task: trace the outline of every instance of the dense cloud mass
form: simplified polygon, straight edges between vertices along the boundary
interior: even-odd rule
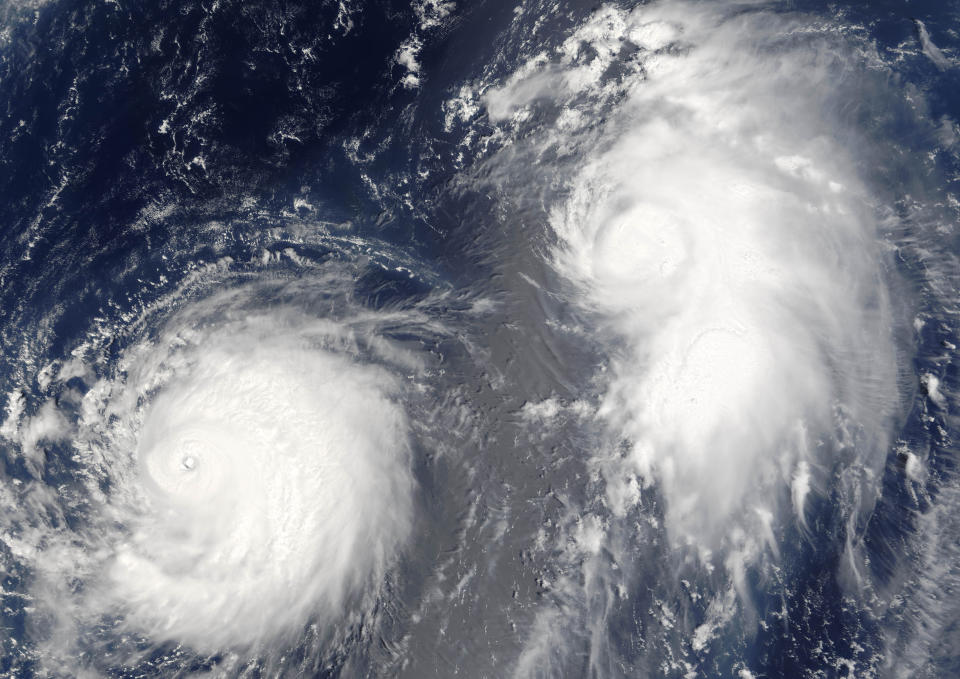
[[[49,652],[64,662],[77,651],[73,639],[86,626],[117,616],[114,626],[153,644],[176,643],[202,653],[261,651],[273,644],[293,644],[309,623],[324,643],[336,643],[335,630],[352,616],[365,615],[411,529],[415,483],[412,473],[410,410],[416,410],[416,385],[427,369],[428,358],[390,338],[405,328],[425,338],[441,336],[442,327],[415,308],[376,312],[351,303],[343,268],[327,264],[312,281],[243,282],[207,297],[191,300],[178,290],[143,312],[129,330],[91,340],[68,365],[51,366],[48,380],[64,389],[60,398],[70,404],[65,415],[50,402],[20,427],[24,441],[69,440],[81,473],[82,541],[55,521],[46,525],[30,515],[17,518],[33,525],[13,544],[28,553],[37,543],[35,595],[45,623],[54,622]],[[91,380],[107,342],[127,344],[101,379]],[[38,489],[31,493],[47,513],[75,509]],[[303,307],[303,300],[323,301],[324,315]],[[230,277],[221,264],[210,271],[220,284]],[[36,465],[43,466],[43,453],[34,453]],[[85,584],[79,592],[70,585],[79,579]],[[112,652],[144,652],[134,646]],[[156,317],[170,314],[154,331]],[[203,286],[204,273],[190,284]]]
[[[774,485],[795,482],[795,508],[802,523],[806,470],[847,447],[873,467],[882,460],[891,410],[897,401],[890,321],[875,203],[856,171],[856,149],[845,145],[847,120],[831,109],[841,104],[847,69],[858,69],[858,54],[826,29],[795,37],[806,25],[801,18],[675,3],[630,11],[601,10],[564,43],[559,64],[536,69],[485,95],[491,110],[514,109],[537,80],[541,98],[597,96],[606,84],[597,78],[625,48],[635,50],[631,73],[619,84],[621,100],[599,130],[562,113],[557,124],[567,136],[585,135],[593,149],[579,156],[565,197],[550,208],[550,225],[559,239],[551,258],[558,270],[582,290],[583,303],[622,344],[614,356],[601,412],[629,442],[629,453],[611,472],[611,508],[621,515],[639,489],[631,474],[649,484],[656,476],[667,496],[667,525],[676,541],[691,539],[712,548],[737,525],[731,514],[752,508],[759,523],[776,510]],[[552,145],[560,131],[550,131],[540,143]],[[587,50],[598,55],[585,65]]]
[[[142,355],[128,360],[135,373],[119,394],[111,388],[109,410],[119,419],[108,435],[112,444],[97,457],[108,460],[117,443],[136,440],[136,472],[143,486],[131,490],[129,536],[116,555],[108,577],[121,608],[129,608],[128,622],[154,639],[180,641],[207,651],[255,643],[276,634],[298,631],[316,610],[324,622],[335,616],[369,579],[380,580],[389,559],[409,532],[412,487],[405,415],[394,399],[399,391],[394,377],[382,369],[351,365],[351,359],[329,351],[353,342],[350,330],[327,322],[310,324],[275,313],[222,323],[209,336],[178,331],[160,340],[161,346],[182,344],[176,357]],[[144,415],[121,412],[117,405],[155,390],[159,393]]]

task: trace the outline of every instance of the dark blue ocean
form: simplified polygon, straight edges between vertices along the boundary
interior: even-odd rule
[[[953,2],[624,2],[388,0],[0,0],[0,643],[0,675],[11,677],[960,677],[960,493],[957,347],[960,342],[960,4]]]

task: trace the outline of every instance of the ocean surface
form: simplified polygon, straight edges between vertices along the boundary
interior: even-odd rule
[[[810,677],[960,677],[960,382],[960,3],[936,2],[457,0],[0,0],[0,677]]]

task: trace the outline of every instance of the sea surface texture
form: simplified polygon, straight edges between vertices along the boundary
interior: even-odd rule
[[[0,678],[617,678],[946,678],[960,676],[960,9],[957,0],[652,0],[0,0]]]

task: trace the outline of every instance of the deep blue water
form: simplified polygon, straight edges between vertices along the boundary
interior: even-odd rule
[[[555,46],[597,6],[575,1],[543,8],[535,45],[524,42],[512,2],[477,2],[458,6],[436,26],[422,28],[415,9],[407,2],[149,2],[54,0],[35,6],[15,0],[0,11],[0,393],[22,392],[28,416],[53,397],[67,416],[79,418],[83,407],[68,391],[85,393],[135,341],[121,332],[100,346],[96,368],[49,389],[40,376],[46,363],[67,360],[78,343],[169,297],[192,272],[228,257],[224,286],[259,276],[251,264],[263,252],[291,252],[316,266],[346,262],[356,275],[346,295],[371,312],[414,307],[438,291],[453,291],[435,313],[459,318],[452,339],[429,340],[402,326],[388,332],[390,339],[447,360],[444,408],[471,410],[475,432],[455,440],[475,459],[454,464],[427,444],[416,460],[422,530],[374,624],[355,626],[336,647],[298,646],[284,667],[305,676],[512,676],[511,660],[538,607],[602,612],[606,664],[590,664],[592,638],[583,629],[541,669],[542,676],[683,676],[680,666],[664,662],[707,616],[706,601],[685,608],[687,619],[667,625],[652,611],[683,591],[664,576],[674,569],[701,591],[720,591],[723,579],[684,562],[650,529],[651,543],[623,567],[639,585],[631,596],[572,604],[542,583],[568,574],[555,551],[534,552],[531,538],[541,525],[559,526],[572,502],[604,511],[586,454],[590,439],[573,420],[543,436],[525,430],[516,413],[523,404],[559,394],[568,401],[596,396],[592,367],[603,362],[603,348],[585,340],[524,330],[581,317],[568,300],[548,291],[557,278],[537,257],[545,240],[527,236],[543,219],[546,188],[522,204],[461,176],[487,178],[480,148],[457,146],[467,127],[492,128],[488,121],[445,123],[444,105],[464,82],[506,77],[536,50]],[[839,578],[851,517],[840,490],[828,488],[811,499],[806,515],[817,540],[805,540],[797,525],[783,527],[776,582],[758,568],[746,575],[755,615],[764,625],[731,624],[690,667],[693,676],[734,676],[748,666],[755,677],[946,676],[960,674],[960,610],[956,519],[944,515],[928,552],[916,547],[926,517],[950,505],[957,490],[956,316],[928,287],[945,290],[958,280],[928,280],[927,255],[949,273],[960,250],[956,229],[941,231],[936,252],[911,236],[910,196],[947,210],[960,170],[957,124],[960,101],[960,5],[948,2],[795,3],[777,5],[861,26],[892,65],[886,83],[894,92],[914,88],[923,111],[890,107],[883,121],[865,104],[860,129],[908,155],[939,147],[929,176],[914,176],[880,157],[863,173],[900,197],[899,239],[917,244],[896,260],[906,293],[894,296],[900,318],[927,317],[915,340],[900,331],[901,404],[895,438],[926,454],[924,483],[905,481],[906,457],[891,446],[879,476],[877,505],[856,528],[869,556],[869,589],[857,600]],[[454,551],[465,565],[502,559],[508,569],[472,585],[481,604],[448,624],[443,643],[407,635],[407,614],[431,596],[423,574]],[[10,676],[60,676],[34,647],[50,620],[30,621],[35,569],[3,543],[3,671]],[[75,530],[81,543],[90,502],[76,484],[84,469],[67,440],[49,442],[41,471],[32,470],[15,440],[2,439],[4,483],[45,484],[65,497],[63,514],[45,519],[55,529]],[[153,647],[147,635],[135,663],[113,658],[83,665],[107,676],[190,676],[190,672],[224,667],[230,651],[198,656],[170,642]],[[942,607],[935,613],[910,603],[920,590],[937,548]],[[397,52],[412,34],[420,36],[418,88],[405,87]],[[916,18],[954,65],[944,69],[920,53]],[[80,630],[80,648],[113,648],[109,622]],[[918,651],[926,662],[896,662],[915,630],[936,630]],[[547,291],[529,292],[510,271],[538,269]],[[946,405],[931,404],[918,378],[936,373]],[[547,156],[530,169],[531,184],[550,182],[554,169]],[[662,499],[652,492],[635,512],[663,518]],[[495,525],[499,511],[511,528],[487,546],[483,527]],[[304,276],[292,259],[278,262],[268,278]],[[180,309],[211,291],[201,286],[171,304]],[[470,306],[482,296],[500,305],[488,316]],[[17,534],[30,521],[13,513],[3,530]],[[475,534],[465,518],[473,501],[482,509]],[[318,222],[332,229],[332,239],[310,237]],[[890,54],[905,46],[914,52],[898,62]],[[878,603],[901,593],[902,607]],[[156,332],[147,320],[136,339]],[[954,129],[952,145],[937,137]]]

